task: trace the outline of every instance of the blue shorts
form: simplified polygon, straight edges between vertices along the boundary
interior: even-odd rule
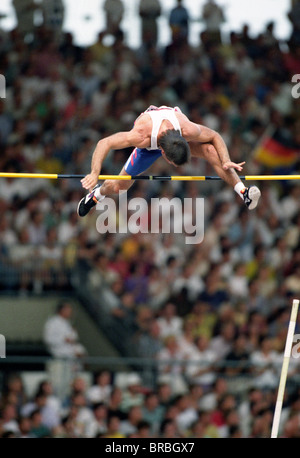
[[[132,176],[140,174],[149,168],[161,155],[161,150],[149,150],[145,149],[135,148],[129,157],[125,165],[125,172]]]

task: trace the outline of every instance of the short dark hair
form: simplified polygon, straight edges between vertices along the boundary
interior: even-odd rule
[[[168,159],[172,162],[177,165],[182,165],[188,162],[190,158],[190,148],[187,141],[181,135],[179,130],[169,129],[161,135],[159,140],[159,144],[164,151]]]

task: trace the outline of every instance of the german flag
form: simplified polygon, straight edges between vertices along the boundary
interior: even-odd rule
[[[282,167],[292,167],[300,158],[300,145],[298,148],[292,144],[291,140],[284,137],[281,132],[276,131],[271,134],[270,132],[265,134],[257,147],[254,152],[253,157],[256,161],[265,166],[274,169]]]

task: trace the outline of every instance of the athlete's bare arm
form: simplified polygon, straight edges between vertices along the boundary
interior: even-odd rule
[[[92,157],[91,168],[91,173],[85,176],[81,181],[83,188],[87,189],[91,189],[97,184],[99,175],[104,161],[110,151],[130,147],[136,147],[143,148],[149,146],[149,135],[147,127],[142,122],[138,122],[131,131],[125,132],[120,132],[102,139],[98,142]]]
[[[186,116],[182,128],[182,133],[188,142],[209,143],[213,145],[218,155],[223,168],[226,170],[233,168],[241,172],[245,163],[246,162],[236,163],[231,160],[227,147],[221,135],[215,131],[205,126],[193,123],[187,120]],[[193,150],[192,153],[193,156]]]

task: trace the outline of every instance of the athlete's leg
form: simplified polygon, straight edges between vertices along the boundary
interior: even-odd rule
[[[238,175],[234,169],[225,170],[222,165],[220,158],[214,146],[208,143],[204,144],[193,142],[189,143],[191,151],[191,156],[202,158],[206,160],[214,169],[220,178],[223,180],[235,190],[244,201],[250,210],[256,208],[259,199],[261,194],[259,190],[256,186],[252,186],[248,189],[243,183]]]
[[[105,180],[102,185],[98,188],[99,190],[99,195],[106,196],[108,196],[119,193],[121,191],[126,191],[133,185],[134,181],[135,180]],[[128,176],[130,175],[126,172],[125,167],[123,167],[119,175]]]
[[[102,185],[98,184],[79,202],[77,212],[79,216],[83,217],[99,202],[107,196],[127,191],[133,184],[135,180],[119,180],[105,180]],[[161,155],[161,150],[155,150],[150,152],[147,150],[135,148],[129,157],[125,165],[122,169],[119,175],[137,176],[147,170]]]

